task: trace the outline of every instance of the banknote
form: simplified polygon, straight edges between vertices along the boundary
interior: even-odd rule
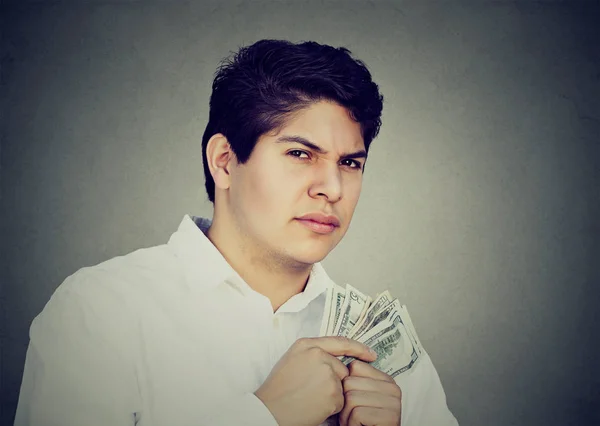
[[[377,295],[374,300],[356,288],[348,284],[343,287],[333,284],[327,291],[326,300],[320,332],[320,336],[343,336],[362,342],[377,352],[377,358],[371,365],[393,377],[412,371],[422,357],[423,349],[406,306],[401,304],[398,299],[392,297],[388,290]],[[337,357],[346,365],[353,361],[353,357]]]
[[[332,286],[328,288],[326,295],[326,299],[323,318],[320,331],[320,336],[331,336],[335,327],[338,318],[341,311],[341,305],[343,304],[345,297],[345,292],[344,288],[332,283]]]
[[[371,298],[365,295],[355,288],[346,283],[345,295],[343,302],[340,308],[340,312],[338,316],[336,316],[336,322],[333,331],[333,335],[347,337],[350,331],[366,312],[371,302]]]
[[[377,296],[372,305],[368,307],[366,314],[362,318],[349,333],[348,337],[353,338],[358,335],[362,334],[366,330],[368,326],[373,320],[374,316],[380,312],[383,308],[392,301],[391,294],[387,290]]]

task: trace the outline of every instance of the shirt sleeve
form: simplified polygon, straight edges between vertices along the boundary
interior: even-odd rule
[[[248,393],[231,399],[221,406],[215,407],[212,414],[209,414],[206,424],[218,425],[269,426],[278,426],[277,422],[271,413],[261,400],[252,393]]]
[[[64,281],[38,316],[34,319],[30,328],[30,336],[14,426],[133,426],[135,422],[135,413],[139,403],[136,377],[128,351],[127,322],[122,304],[114,294],[94,290],[96,281],[79,271]],[[92,293],[83,298],[79,292],[82,287],[87,289]]]
[[[447,406],[446,396],[438,374],[427,352],[423,351],[423,358],[418,362],[413,371],[405,375],[401,374],[395,378],[396,382],[400,387],[402,391],[402,415],[401,422],[402,426],[419,426],[423,425],[434,426],[458,426],[458,422]]]

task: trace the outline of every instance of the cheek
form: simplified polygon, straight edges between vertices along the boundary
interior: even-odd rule
[[[258,170],[245,182],[242,196],[246,199],[246,203],[252,205],[254,210],[260,211],[267,216],[274,216],[290,207],[288,205],[298,191],[300,180],[291,176],[279,167],[273,166],[272,162],[270,167],[265,167]]]
[[[349,208],[354,209],[358,201],[362,188],[362,179],[354,179],[348,181],[346,185],[346,198],[348,202]]]

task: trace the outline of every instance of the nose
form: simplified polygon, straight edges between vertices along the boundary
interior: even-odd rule
[[[340,169],[336,163],[330,164],[330,162],[322,162],[324,163],[314,169],[315,178],[309,190],[309,195],[314,198],[324,197],[330,202],[338,202],[342,197],[342,178]]]

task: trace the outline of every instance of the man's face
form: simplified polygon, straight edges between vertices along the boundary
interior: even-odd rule
[[[252,255],[290,266],[297,266],[319,262],[335,247],[346,233],[358,201],[362,185],[364,156],[347,157],[348,154],[364,153],[364,144],[359,124],[351,119],[346,109],[336,104],[328,102],[318,102],[294,115],[277,134],[263,135],[258,141],[247,163],[242,165],[238,164],[232,168],[229,195],[231,212]],[[320,213],[336,217],[340,223],[330,231],[310,221],[298,220],[303,216],[311,213]],[[302,138],[316,147],[309,147],[298,141],[290,141],[293,137]]]

